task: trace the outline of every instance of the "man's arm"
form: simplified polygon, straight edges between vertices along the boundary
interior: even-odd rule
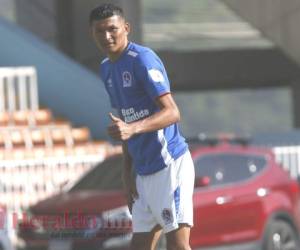
[[[126,194],[127,198],[127,201],[130,212],[131,212],[132,208],[132,205],[134,201],[134,198],[137,198],[138,196],[136,189],[135,177],[133,176],[132,167],[132,160],[129,154],[126,141],[125,143],[124,141],[122,145],[123,151],[123,164],[122,179]]]
[[[123,153],[123,169],[126,173],[130,173],[132,170],[132,160],[130,155],[128,151],[127,143],[125,142],[124,141],[122,145]]]
[[[180,113],[176,104],[171,94],[167,92],[167,94],[161,96],[156,99],[156,102],[160,110],[154,114],[144,119],[128,124],[124,122],[120,119],[110,114],[111,118],[113,122],[108,128],[108,132],[111,137],[117,140],[127,140],[134,135],[147,132],[155,131],[166,127],[179,121],[180,119]]]

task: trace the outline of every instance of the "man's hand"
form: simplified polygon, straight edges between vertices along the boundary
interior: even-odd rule
[[[110,137],[116,140],[123,141],[128,140],[134,133],[133,126],[130,126],[132,125],[126,123],[119,118],[114,116],[112,113],[109,113],[110,118],[112,122],[108,127],[107,130]]]

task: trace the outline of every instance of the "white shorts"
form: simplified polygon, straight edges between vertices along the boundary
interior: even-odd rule
[[[134,201],[132,210],[133,228],[133,233],[144,232],[149,232],[158,224],[163,228],[163,232],[167,233],[178,228],[178,224],[183,223],[193,226],[193,196],[195,172],[192,158],[189,151],[187,152],[174,161],[168,166],[154,174],[143,176],[138,175],[136,179],[137,190],[139,195],[138,199]]]

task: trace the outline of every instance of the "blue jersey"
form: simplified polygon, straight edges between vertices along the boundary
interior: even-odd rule
[[[156,98],[170,92],[170,87],[168,78],[163,64],[157,55],[150,49],[130,42],[117,61],[112,62],[107,58],[102,61],[101,66],[100,74],[110,98],[111,104],[113,108],[117,109],[123,121],[130,123],[147,117],[159,111],[159,109],[155,102]],[[160,170],[167,166],[170,162],[176,159],[188,149],[184,139],[180,134],[177,123],[157,131],[144,133],[132,136],[127,142],[129,153],[133,161],[133,164],[138,174],[143,175],[151,174]]]

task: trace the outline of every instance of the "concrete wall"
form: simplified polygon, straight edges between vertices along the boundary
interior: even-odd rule
[[[280,0],[230,0],[221,0],[225,3],[239,15],[261,31],[264,36],[271,40],[287,54],[292,58],[297,61],[300,66],[300,30],[299,26],[300,22],[300,0],[290,0],[286,1]]]
[[[299,26],[300,22],[300,0],[290,0],[286,1],[282,0],[238,0],[221,0],[225,3],[233,10],[252,25],[260,30],[263,35],[274,42],[286,54],[300,65],[300,30]],[[290,82],[284,83],[291,85],[292,93],[294,112],[294,125],[300,128],[300,79],[299,77]]]

